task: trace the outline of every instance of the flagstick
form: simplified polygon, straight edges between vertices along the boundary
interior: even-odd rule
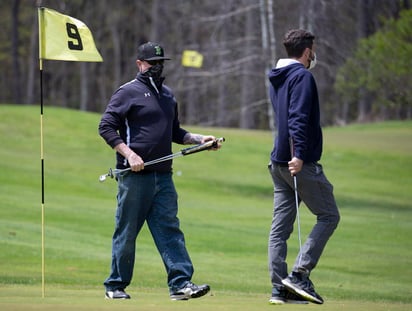
[[[71,17],[43,7],[38,7],[39,43],[39,61],[40,83],[40,95],[41,111],[40,118],[41,170],[41,190],[42,194],[41,209],[41,231],[42,236],[41,240],[42,266],[42,297],[45,298],[45,219],[44,194],[45,190],[44,183],[44,163],[43,140],[43,66],[42,59],[54,60],[77,61],[85,61],[102,62],[103,60],[95,46],[91,32],[84,23]],[[53,46],[57,45],[59,47],[55,53],[46,50],[47,43],[46,40],[47,37],[52,38]],[[62,31],[59,27],[67,30],[67,37],[63,35]],[[47,15],[49,27],[45,27],[47,23],[44,22]],[[50,29],[50,24],[59,26]],[[70,32],[67,27],[70,25]],[[48,30],[48,36],[46,33]]]
[[[42,291],[42,298],[46,297],[45,296],[45,213],[44,200],[45,202],[44,193],[44,159],[43,136],[43,61],[42,63],[44,53],[43,46],[43,42],[44,12],[44,8],[38,6],[38,16],[39,38],[39,61],[40,95],[40,148],[41,170],[41,253],[42,261],[41,265]]]
[[[43,68],[42,59],[40,59],[40,71],[39,69],[40,75],[40,145],[41,167],[41,243],[42,265],[42,298],[46,297],[45,296],[45,224],[44,191],[44,163],[43,140]]]

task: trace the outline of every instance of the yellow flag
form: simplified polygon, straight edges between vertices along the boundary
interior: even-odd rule
[[[186,67],[191,67],[200,68],[202,67],[203,59],[203,55],[196,51],[192,50],[186,50],[183,52],[182,59],[182,65]]]
[[[53,60],[77,61],[96,62],[102,62],[103,60],[95,45],[92,34],[86,25],[81,21],[53,10],[45,8],[38,8],[39,26],[39,58]]]

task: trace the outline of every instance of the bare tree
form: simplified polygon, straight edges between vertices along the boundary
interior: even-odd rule
[[[270,69],[275,67],[276,61],[276,37],[274,29],[275,22],[274,13],[274,8],[272,0],[260,0],[260,9],[261,31],[261,42],[264,62],[263,60],[263,77],[264,81],[265,89],[269,91],[269,86],[268,73]],[[275,130],[275,121],[274,114],[271,103],[268,91],[267,91],[265,98],[263,101],[267,105],[268,125],[272,132],[276,131]]]
[[[250,81],[255,79],[255,74],[253,58],[257,51],[254,47],[256,46],[256,39],[254,30],[256,23],[255,16],[257,17],[254,10],[251,9],[246,12],[246,20],[244,24],[244,43],[243,56],[247,59],[251,59],[251,61],[247,61],[242,67],[241,91],[240,104],[240,116],[239,127],[247,129],[255,127],[253,108],[252,104],[254,100],[255,94],[254,90],[257,89],[250,86]]]
[[[26,82],[27,80],[26,93],[26,104],[33,104],[37,98],[35,100],[36,91],[35,93],[35,88],[37,80],[37,75],[34,73],[37,73],[39,69],[38,54],[37,50],[38,48],[37,43],[38,45],[38,22],[37,18],[38,18],[37,14],[33,14],[32,21],[32,27],[33,31],[31,32],[29,49],[27,59],[27,75]]]
[[[37,15],[36,6],[41,5],[82,20],[92,31],[96,44],[104,59],[104,63],[74,63],[46,61],[44,71],[44,98],[47,104],[99,112],[104,109],[113,91],[136,74],[135,58],[137,46],[147,40],[159,41],[173,59],[165,68],[167,78],[166,83],[172,87],[180,105],[181,121],[188,124],[266,129],[273,126],[272,108],[268,99],[268,85],[267,72],[285,52],[279,39],[290,28],[305,27],[316,35],[316,51],[318,55],[318,66],[313,72],[317,81],[322,110],[322,123],[329,124],[368,120],[377,113],[368,92],[361,88],[353,92],[344,104],[333,88],[337,71],[353,53],[358,38],[369,36],[381,27],[383,21],[389,17],[398,18],[400,10],[410,7],[410,0],[332,0],[328,1],[302,0],[277,1],[273,0],[198,0],[140,1],[120,0],[112,1],[60,0],[25,0],[0,1],[0,22],[3,30],[0,34],[0,60],[2,68],[0,76],[0,101],[19,103],[23,102],[32,103],[37,100],[39,91],[36,85],[38,28],[35,22]],[[186,49],[195,49],[204,55],[204,66],[199,69],[181,67],[181,53]],[[388,109],[382,107],[379,114],[384,118],[389,117]],[[26,92],[25,99],[21,98],[22,88]],[[21,76],[21,66],[25,68],[23,80]]]
[[[18,104],[22,103],[21,88],[20,55],[19,57],[19,32],[18,28],[19,22],[19,14],[20,0],[13,0],[11,13],[12,19],[12,46],[13,72],[13,98],[14,102]]]
[[[371,34],[371,27],[370,25],[372,20],[371,18],[371,14],[373,10],[373,4],[371,0],[366,0],[364,1],[359,1],[357,10],[358,14],[358,38],[364,38]],[[358,114],[358,121],[363,122],[367,120],[368,113],[370,109],[370,100],[368,99],[368,95],[364,87],[359,88]],[[365,70],[369,70],[366,67]]]

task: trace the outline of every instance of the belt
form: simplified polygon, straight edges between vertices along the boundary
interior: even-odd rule
[[[288,167],[288,163],[286,162],[272,162],[272,165],[283,167]]]

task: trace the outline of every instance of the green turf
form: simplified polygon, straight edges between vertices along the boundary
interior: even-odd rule
[[[194,282],[210,282],[214,295],[187,302],[171,302],[168,297],[164,268],[146,226],[139,237],[134,278],[128,290],[134,299],[123,302],[104,301],[102,282],[109,272],[111,240],[114,219],[116,184],[112,179],[100,184],[97,178],[114,165],[114,154],[96,133],[100,115],[49,107],[44,108],[45,217],[46,297],[41,299],[41,190],[40,167],[40,107],[0,105],[0,199],[0,310],[109,310],[115,306],[119,310],[259,310],[273,307],[267,304],[270,288],[267,266],[267,240],[272,210],[272,185],[267,170],[268,157],[272,143],[272,134],[266,131],[245,131],[234,129],[189,127],[190,131],[224,136],[227,140],[219,152],[204,152],[174,160],[175,181],[179,194],[181,224],[195,268]],[[411,182],[412,122],[388,122],[325,129],[323,164],[327,176],[334,185],[342,220],[311,277],[319,293],[324,297],[326,310],[410,310],[412,306],[412,254],[410,238],[412,231]],[[304,207],[301,212],[302,234],[307,235],[315,219]],[[290,241],[289,262],[292,263],[298,249],[297,236],[293,234]],[[285,311],[303,307],[284,306]],[[306,309],[320,308],[310,304]],[[176,151],[184,146],[174,146]]]

